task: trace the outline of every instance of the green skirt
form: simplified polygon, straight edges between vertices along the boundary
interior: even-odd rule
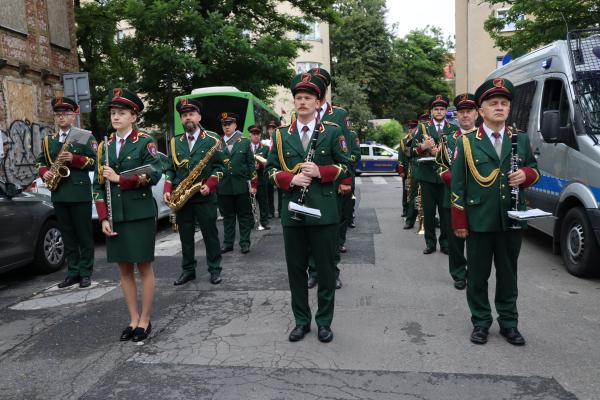
[[[113,237],[107,237],[106,245],[107,249],[107,261],[111,263],[127,262],[130,263],[142,263],[154,261],[156,226],[154,217],[139,220],[123,222],[114,222],[113,231],[119,234]]]

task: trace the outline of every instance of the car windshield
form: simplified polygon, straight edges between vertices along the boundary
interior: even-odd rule
[[[597,79],[589,79],[577,81],[576,84],[578,91],[580,104],[585,115],[585,123],[590,128],[591,134],[600,135],[600,79],[596,78]]]

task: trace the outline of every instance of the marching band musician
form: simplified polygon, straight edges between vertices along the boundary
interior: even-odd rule
[[[151,331],[150,315],[154,294],[155,280],[153,266],[157,215],[152,194],[151,186],[158,183],[162,175],[162,165],[157,153],[157,149],[152,137],[135,129],[134,124],[145,106],[136,94],[126,89],[116,88],[109,104],[111,123],[116,132],[112,134],[108,142],[108,165],[106,165],[106,150],[104,142],[98,147],[98,168],[95,173],[94,184],[94,197],[102,230],[106,237],[107,261],[119,263],[122,290],[130,315],[130,323],[120,336],[121,341],[132,340],[137,342],[145,339]],[[137,292],[134,271],[135,264],[141,276],[142,312],[138,313]],[[149,167],[148,172],[127,174],[124,172],[141,167]],[[110,196],[108,199],[105,185],[108,179],[110,187]]]
[[[414,196],[409,196],[407,188],[407,182],[409,178],[412,180],[411,162],[412,160],[411,147],[412,139],[418,125],[418,120],[409,120],[407,124],[408,130],[406,136],[401,139],[398,155],[398,159],[399,163],[397,171],[402,178],[403,183],[402,200],[402,212],[401,217],[406,217],[405,229],[409,229],[413,227],[417,215],[414,206]],[[410,194],[412,195],[412,190]]]
[[[270,229],[268,214],[267,185],[267,178],[265,173],[266,161],[268,157],[269,147],[261,143],[260,139],[262,131],[259,125],[254,125],[249,128],[251,145],[252,152],[256,160],[257,183],[256,194],[256,198],[258,203],[260,214],[260,223],[266,231]]]
[[[275,218],[275,202],[274,198],[275,190],[275,186],[271,182],[267,180],[268,196],[269,218]],[[267,131],[268,139],[264,140],[268,143],[269,151],[271,151],[272,145],[273,136],[275,132],[279,125],[275,120],[271,120],[267,126]],[[280,218],[281,212],[281,202],[282,204],[281,195],[281,191],[277,190],[277,214]]]
[[[507,213],[511,206],[511,187],[523,189],[536,183],[540,177],[536,161],[532,153],[528,135],[506,125],[513,93],[513,84],[504,78],[486,80],[477,90],[475,95],[483,122],[477,130],[462,135],[458,141],[455,159],[452,164],[452,226],[456,235],[461,238],[466,238],[468,272],[467,299],[471,314],[471,320],[474,327],[469,340],[476,344],[485,344],[493,321],[488,296],[488,281],[493,260],[496,271],[495,307],[497,312],[501,335],[512,345],[525,345],[525,340],[518,330],[517,291],[517,264],[522,238],[522,230],[510,228],[511,223]],[[513,139],[517,149],[516,156],[518,169],[511,173]],[[524,197],[519,195],[520,207],[524,207]]]
[[[422,254],[430,254],[436,251],[436,224],[435,220],[436,208],[440,218],[440,226],[444,226],[446,222],[442,209],[444,190],[444,186],[437,172],[437,166],[433,160],[418,162],[413,174],[420,183],[424,218],[426,247]],[[439,149],[439,143],[442,135],[453,135],[457,128],[445,119],[449,101],[446,95],[436,95],[431,101],[431,119],[426,123],[420,124],[414,138],[415,155],[420,158],[425,157],[435,157]],[[443,253],[448,254],[448,246],[446,230],[442,228],[439,239],[440,248]]]
[[[240,236],[239,243],[242,253],[248,253],[250,249],[250,235],[254,223],[250,197],[250,193],[256,193],[257,177],[254,157],[250,148],[250,143],[248,139],[243,137],[241,132],[237,130],[238,115],[231,112],[221,112],[221,124],[224,132],[223,141],[223,152],[225,171],[218,185],[218,201],[223,218],[224,230],[224,241],[221,253],[232,251],[235,239],[235,233],[236,218],[238,219]],[[248,187],[248,181],[251,181],[251,188]]]
[[[456,146],[456,142],[464,132],[464,134],[469,133],[475,129],[475,123],[478,116],[476,99],[474,95],[469,93],[464,93],[455,97],[453,103],[456,108],[460,128],[452,135],[445,135],[445,148],[438,152],[436,160],[440,166],[438,171],[442,179],[446,186],[444,192],[443,208],[445,224],[442,228],[446,230],[446,234],[448,238],[449,252],[448,263],[449,261],[449,272],[454,281],[454,287],[458,290],[464,290],[466,287],[466,273],[467,261],[464,255],[464,244],[465,240],[454,235],[451,224],[450,207],[450,197],[451,191],[450,186],[452,174],[452,158],[454,157]]]
[[[52,136],[44,136],[42,146],[43,150],[37,161],[38,174],[46,182],[55,178],[51,166],[58,161],[65,163],[70,175],[59,180],[57,188],[51,192],[51,199],[62,235],[64,244],[68,268],[68,273],[66,278],[57,285],[61,289],[78,283],[81,288],[89,287],[91,283],[91,277],[94,261],[94,247],[92,225],[92,206],[91,183],[88,172],[95,168],[96,159],[97,143],[93,136],[89,135],[85,144],[70,141],[69,134],[79,111],[79,107],[75,101],[65,97],[58,97],[51,100],[51,105],[54,112],[55,122],[59,129],[58,133]]]
[[[168,205],[172,200],[172,193],[181,183],[185,181],[197,165],[205,159],[206,164],[195,182],[204,182],[199,191],[186,201],[176,214],[176,221],[182,246],[182,273],[174,282],[175,286],[182,285],[196,278],[195,242],[194,237],[196,221],[200,227],[206,251],[206,258],[211,284],[218,284],[222,281],[221,274],[221,252],[217,224],[217,185],[223,175],[224,169],[221,149],[220,138],[216,133],[204,130],[200,124],[202,109],[202,105],[199,101],[191,99],[181,99],[175,106],[180,115],[185,134],[177,138],[173,137],[170,142],[169,165],[165,172],[166,176],[163,198]],[[208,159],[206,159],[213,146],[218,146],[218,150]]]
[[[282,221],[285,251],[291,295],[291,303],[296,325],[289,335],[289,340],[293,342],[301,340],[310,329],[312,316],[309,304],[306,271],[309,255],[313,254],[319,279],[318,296],[318,308],[315,317],[318,328],[318,339],[322,342],[330,342],[333,338],[331,323],[333,318],[335,291],[335,260],[337,244],[339,217],[335,191],[337,180],[346,185],[351,183],[348,167],[350,160],[347,152],[342,151],[345,139],[341,129],[335,122],[317,122],[316,113],[326,88],[323,80],[309,73],[295,75],[291,82],[291,87],[297,119],[292,125],[278,128],[267,164],[268,177],[283,193]],[[288,208],[290,202],[298,203],[301,197],[307,207],[318,208],[321,214],[320,218],[308,215],[296,215]]]

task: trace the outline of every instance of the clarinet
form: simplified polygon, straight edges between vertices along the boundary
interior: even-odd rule
[[[105,184],[106,202],[108,213],[108,219],[110,226],[111,232],[113,229],[113,221],[112,208],[111,189],[111,185],[109,179],[105,177]],[[109,165],[108,139],[106,135],[104,138],[105,150],[105,166],[108,167]]]
[[[316,151],[317,142],[320,131],[319,132],[320,120],[320,113],[317,109],[317,114],[316,118],[315,129],[309,146],[309,150],[306,157],[305,162],[312,162],[314,155]],[[304,205],[305,197],[306,193],[308,190],[308,186],[304,186],[306,187],[302,187],[300,195],[298,199],[297,204]],[[295,214],[291,218],[295,220],[302,220],[302,216],[297,213],[293,213]]]
[[[516,129],[511,138],[511,148],[510,169],[511,174],[515,172],[519,169],[518,150],[518,135]],[[519,187],[517,186],[515,187],[511,187],[511,211],[518,211],[519,201]],[[510,229],[522,229],[521,224],[517,220],[511,219]]]

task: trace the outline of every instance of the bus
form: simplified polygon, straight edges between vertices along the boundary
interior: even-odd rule
[[[201,102],[203,107],[201,125],[206,129],[217,133],[221,135],[223,134],[220,121],[220,114],[223,112],[233,112],[239,115],[239,120],[237,124],[238,129],[243,133],[244,137],[249,137],[248,127],[258,123],[263,129],[263,133],[265,133],[267,124],[273,120],[279,123],[281,117],[276,113],[267,105],[251,93],[242,91],[234,87],[228,86],[222,87],[209,87],[194,89],[191,94],[176,97],[174,107],[182,99],[194,99]],[[174,112],[174,135],[178,136],[184,133],[179,113]]]

